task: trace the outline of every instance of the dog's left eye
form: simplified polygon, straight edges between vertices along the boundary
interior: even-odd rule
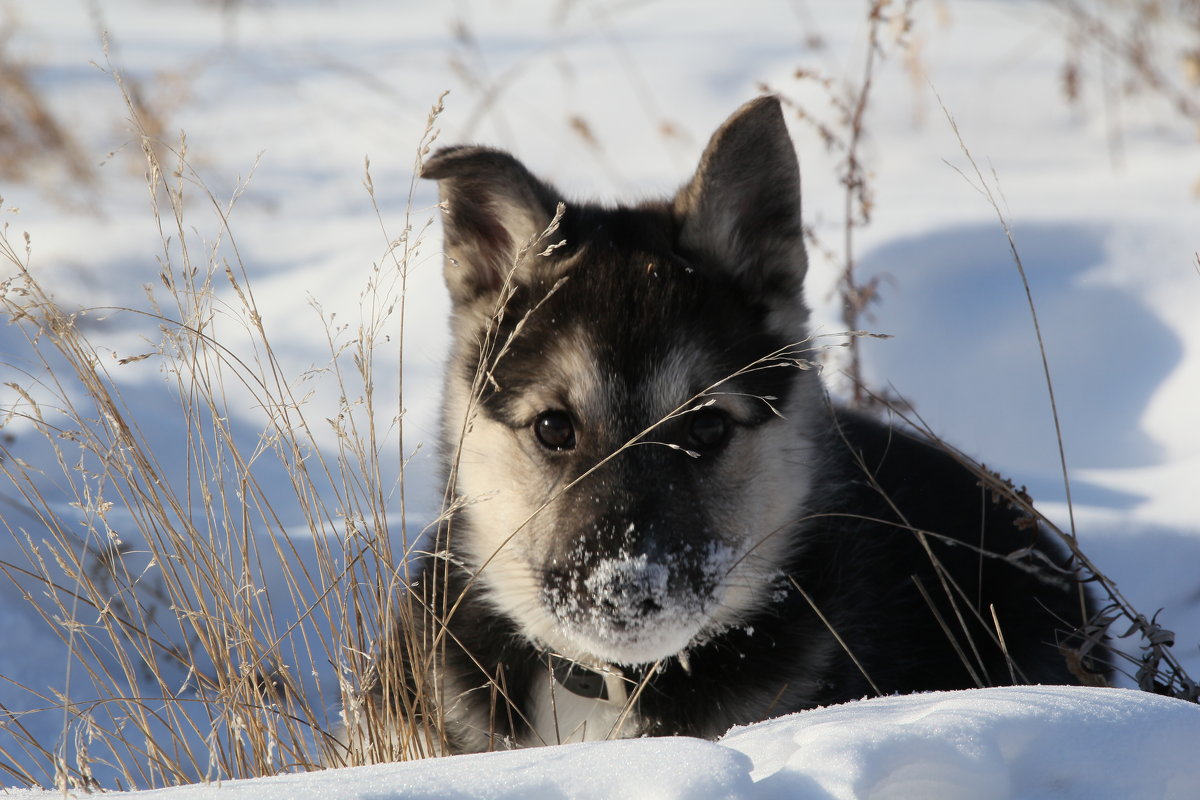
[[[731,431],[732,424],[728,416],[725,412],[715,408],[703,408],[690,413],[688,424],[688,445],[697,451],[711,451],[723,445],[727,440]]]
[[[543,446],[556,451],[569,450],[574,448],[576,443],[574,428],[570,416],[564,411],[553,410],[541,412],[535,421],[534,426],[535,435]]]

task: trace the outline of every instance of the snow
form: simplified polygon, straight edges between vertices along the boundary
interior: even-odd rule
[[[840,798],[1015,798],[1190,797],[1200,783],[1200,767],[1184,754],[1200,740],[1200,708],[1164,698],[1146,699],[1132,691],[1057,687],[1019,687],[880,698],[798,714],[730,732],[720,742],[752,757],[755,797]]]
[[[1129,690],[1051,687],[1013,687],[871,699],[792,715],[733,730],[716,743],[683,737],[594,742],[245,780],[111,795],[149,800],[325,800],[455,798],[462,800],[525,800],[655,798],[659,800],[831,800],[937,797],[941,800],[1051,800],[1136,800],[1140,798],[1191,800],[1200,786],[1200,706]],[[33,791],[12,793],[19,800],[49,800],[62,794]]]
[[[826,96],[794,73],[799,65],[857,81],[864,55],[865,19],[859,2],[651,3],[396,3],[385,0],[228,4],[142,0],[87,6],[62,0],[5,0],[6,53],[30,65],[38,86],[97,170],[92,186],[74,185],[48,164],[34,164],[28,181],[0,186],[10,242],[30,232],[33,266],[66,306],[145,306],[142,285],[156,284],[161,244],[121,94],[101,67],[110,61],[165,111],[167,143],[186,130],[189,162],[222,207],[246,183],[228,219],[283,375],[307,398],[313,420],[337,418],[342,398],[322,371],[331,365],[326,325],[380,320],[388,336],[375,377],[380,397],[399,395],[398,320],[361,311],[369,282],[405,224],[420,230],[435,217],[433,186],[412,179],[412,166],[430,106],[449,87],[438,143],[477,141],[508,148],[569,193],[613,199],[663,194],[687,178],[710,131],[764,83],[832,120]],[[1006,0],[931,2],[916,4],[915,61],[893,53],[877,65],[863,153],[874,191],[873,218],[855,240],[863,278],[879,277],[882,297],[865,324],[893,338],[863,341],[869,381],[903,393],[938,434],[1025,485],[1057,521],[1067,519],[1057,448],[1028,308],[995,212],[962,175],[972,170],[938,102],[944,103],[985,175],[995,174],[1031,285],[1055,382],[1080,542],[1137,607],[1177,633],[1176,654],[1195,678],[1200,672],[1199,491],[1200,279],[1196,262],[1200,153],[1193,128],[1148,94],[1112,101],[1099,79],[1086,81],[1080,106],[1067,105],[1058,79],[1067,26],[1047,4]],[[674,739],[598,743],[161,790],[141,796],[368,797],[1200,797],[1200,721],[1194,706],[1125,690],[1020,688],[872,700],[808,712],[732,732],[719,743]],[[403,356],[405,492],[410,529],[431,518],[441,498],[432,457],[448,314],[434,226],[409,274]],[[10,645],[0,647],[0,702],[52,748],[74,737],[59,709],[38,713],[68,681],[64,646],[16,584],[0,579],[0,624]],[[112,369],[170,480],[180,480],[187,464],[173,391],[148,360]],[[805,215],[824,247],[840,247],[843,196],[835,164],[810,125],[792,122],[804,176]],[[154,326],[96,312],[81,323],[118,357],[149,351]],[[833,264],[814,247],[807,286],[819,331],[840,331]],[[0,383],[42,377],[14,326],[0,326]],[[252,443],[262,429],[263,411],[248,389],[229,384],[229,424]],[[232,312],[213,320],[215,334],[234,354],[254,361],[247,320]],[[216,247],[223,225],[200,202],[179,235]],[[299,510],[280,502],[300,563],[313,564],[314,543]],[[0,720],[0,761],[45,767]],[[281,576],[268,570],[261,582],[287,628],[291,596]],[[7,421],[17,452],[36,466],[55,468],[29,446],[28,426]],[[31,527],[18,498],[0,486],[0,514],[15,527]],[[384,474],[392,517],[398,519],[399,442]],[[324,663],[304,666],[306,689],[331,685],[334,671]],[[286,476],[264,458],[259,479],[286,497]],[[21,561],[21,541],[4,542],[0,560]],[[336,448],[333,426],[314,430],[318,446]],[[395,403],[377,413],[384,429],[401,410]],[[131,527],[116,508],[110,522],[125,532]],[[238,308],[232,289],[223,288],[225,310]],[[368,156],[374,200],[362,186]],[[76,672],[71,699],[87,701]],[[0,385],[0,408],[18,400]]]

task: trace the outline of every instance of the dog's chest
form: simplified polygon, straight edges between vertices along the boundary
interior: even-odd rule
[[[626,738],[638,734],[638,721],[630,705],[626,679],[615,672],[604,673],[583,669],[553,671],[548,668],[539,672],[532,682],[530,692],[530,721],[533,731],[528,741],[522,742],[523,746],[532,746]]]

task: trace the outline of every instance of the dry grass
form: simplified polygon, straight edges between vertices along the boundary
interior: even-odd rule
[[[1108,0],[1103,3],[1087,3],[1076,0],[1046,0],[1063,14],[1067,48],[1061,69],[1061,85],[1068,102],[1085,108],[1091,100],[1089,86],[1099,93],[1099,102],[1105,123],[1110,157],[1115,167],[1124,164],[1124,135],[1126,127],[1139,125],[1138,103],[1149,100],[1161,102],[1200,134],[1200,22],[1200,3],[1196,0]],[[1196,181],[1196,193],[1200,197],[1200,180]]]
[[[0,180],[17,182],[29,178],[35,166],[55,165],[61,167],[68,185],[89,185],[93,179],[93,170],[68,128],[46,101],[44,96],[35,83],[29,66],[11,55],[9,44],[17,26],[4,18],[4,28],[0,35]]]
[[[28,237],[21,247],[4,229],[0,253],[9,277],[0,292],[4,318],[22,333],[35,362],[18,367],[26,377],[8,385],[17,399],[2,410],[2,422],[26,444],[35,439],[52,466],[49,474],[0,447],[0,469],[22,513],[4,515],[3,527],[22,546],[23,562],[0,564],[70,652],[61,694],[41,700],[63,713],[58,741],[39,742],[22,727],[22,713],[8,713],[8,730],[21,753],[0,754],[14,780],[73,789],[95,788],[100,767],[123,787],[143,787],[307,769],[339,760],[337,707],[352,702],[385,629],[404,616],[403,587],[409,557],[401,463],[396,494],[388,488],[389,463],[403,450],[401,408],[375,396],[375,371],[400,367],[380,361],[389,332],[402,328],[407,269],[429,224],[408,221],[396,237],[380,222],[386,246],[362,293],[358,324],[339,326],[323,314],[330,350],[324,378],[336,383],[342,404],[335,419],[314,418],[305,397],[310,376],[288,376],[276,359],[229,221],[245,185],[218,199],[191,171],[183,144],[169,148],[140,125],[139,102],[126,90],[128,111],[140,130],[150,187],[161,241],[159,284],[147,308],[64,309],[39,278]],[[155,366],[176,390],[183,462],[161,462],[162,444],[140,430],[136,404],[126,401],[119,372]],[[134,319],[158,331],[143,352],[111,354],[88,331]],[[259,408],[263,427],[254,438],[236,430],[237,406]],[[292,492],[280,497],[260,481],[267,468],[285,472]],[[319,433],[332,424],[338,437],[334,453],[318,447]],[[326,663],[336,668],[338,682],[320,684],[311,676]],[[421,152],[428,148],[438,107],[431,116]],[[299,513],[304,521],[299,532],[284,526]],[[196,218],[206,207],[210,224],[202,231]],[[41,776],[16,764],[41,762]]]

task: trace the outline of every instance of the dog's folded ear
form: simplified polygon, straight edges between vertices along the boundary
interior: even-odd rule
[[[677,193],[673,208],[680,222],[679,247],[695,254],[711,268],[725,269],[770,304],[777,307],[798,303],[806,265],[801,218],[799,166],[777,97],[765,95],[742,106],[713,134],[692,180]]]
[[[517,160],[506,152],[484,147],[461,146],[441,149],[424,163],[420,177],[437,180],[443,208],[445,267],[445,279],[454,303],[462,304],[497,292],[518,261],[518,256],[550,225],[560,198],[556,191],[536,178]]]

